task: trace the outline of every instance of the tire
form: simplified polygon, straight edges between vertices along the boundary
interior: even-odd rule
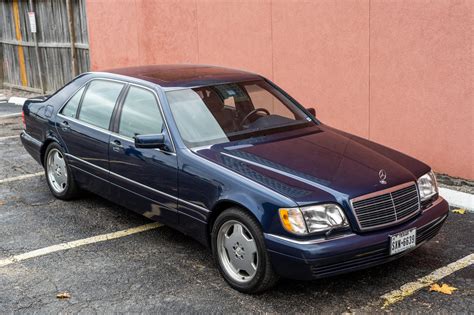
[[[214,259],[222,276],[231,287],[243,293],[253,294],[262,292],[270,288],[275,285],[279,278],[273,269],[265,246],[262,230],[259,224],[253,216],[244,210],[237,208],[229,208],[220,214],[216,220],[213,226],[211,235],[212,249]]]
[[[45,176],[51,193],[57,198],[63,200],[71,200],[78,197],[80,191],[71,171],[62,148],[59,144],[54,142],[48,145],[44,158],[44,162]]]

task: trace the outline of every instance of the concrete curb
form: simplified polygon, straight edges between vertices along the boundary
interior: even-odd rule
[[[465,209],[469,212],[474,213],[474,195],[472,194],[461,192],[454,190],[442,187],[440,187],[439,190],[439,194],[452,206]]]
[[[0,118],[10,118],[21,117],[22,115],[22,113],[11,113],[13,114],[0,115]]]
[[[9,98],[8,102],[16,105],[23,106],[25,102],[27,99],[28,98],[18,97],[10,97],[10,100]]]

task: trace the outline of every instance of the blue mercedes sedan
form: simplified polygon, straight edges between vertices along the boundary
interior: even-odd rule
[[[429,166],[400,152],[330,127],[316,119],[315,109],[305,108],[279,87],[260,75],[220,67],[196,65],[167,65],[136,67],[82,74],[48,98],[28,100],[23,107],[24,127],[21,137],[24,147],[44,168],[48,186],[55,197],[65,200],[75,199],[82,190],[87,190],[183,232],[209,247],[221,274],[231,287],[246,293],[262,292],[275,284],[279,277],[308,280],[349,272],[391,261],[405,255],[437,234],[448,215],[448,203],[439,196],[435,177]]]

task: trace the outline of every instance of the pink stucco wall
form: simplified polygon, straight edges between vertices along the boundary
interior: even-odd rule
[[[134,0],[87,0],[87,9],[92,70],[144,64],[193,63],[213,64],[245,69],[267,76],[285,89],[307,107],[315,107],[321,120],[328,124],[394,148],[425,161],[437,171],[474,180],[474,167],[473,20],[474,1],[376,0],[347,0],[343,1],[315,0]]]

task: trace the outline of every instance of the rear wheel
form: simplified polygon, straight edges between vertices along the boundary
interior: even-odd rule
[[[264,291],[274,285],[277,281],[278,277],[273,270],[264,243],[263,234],[259,225],[255,218],[248,213],[238,208],[230,208],[222,213],[217,219],[213,227],[212,236],[212,242],[213,254],[221,274],[231,287],[239,291],[246,293],[256,293]]]
[[[47,182],[51,192],[56,198],[67,200],[77,197],[79,190],[71,172],[62,149],[57,143],[51,143],[48,147],[46,151],[44,165]]]

